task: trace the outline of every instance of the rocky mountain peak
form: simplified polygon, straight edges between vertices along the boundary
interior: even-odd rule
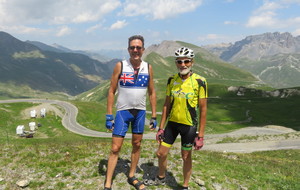
[[[235,42],[233,45],[227,48],[220,54],[220,58],[226,61],[233,62],[242,58],[246,58],[252,60],[260,60],[261,57],[271,56],[275,55],[279,53],[298,53],[300,50],[300,37],[295,37],[287,32],[283,33],[275,32],[273,33],[266,33],[258,35],[251,35],[240,41]]]
[[[244,40],[246,40],[253,43],[255,42],[259,43],[263,43],[278,44],[279,46],[289,48],[293,46],[294,45],[298,45],[294,42],[299,40],[293,37],[290,33],[287,32],[283,33],[276,32],[274,33],[267,33],[259,35],[253,36],[249,36]]]
[[[175,41],[163,41],[163,42],[159,44],[155,44],[148,47],[145,51],[143,56],[145,57],[152,52],[153,52],[157,53],[163,57],[173,56],[175,50],[181,47],[182,46]]]
[[[272,33],[267,33],[256,35],[247,36],[247,37],[227,47],[220,48],[219,46],[214,47],[210,47],[209,51],[219,56],[221,59],[250,72],[267,84],[275,88],[283,88],[296,87],[300,85],[299,80],[300,82],[300,36],[295,37],[291,34],[287,32],[283,33],[277,32]]]

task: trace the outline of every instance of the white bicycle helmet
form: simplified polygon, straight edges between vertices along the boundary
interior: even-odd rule
[[[186,57],[191,58],[191,59],[195,57],[193,50],[186,47],[183,47],[179,48],[179,49],[175,51],[175,57]]]

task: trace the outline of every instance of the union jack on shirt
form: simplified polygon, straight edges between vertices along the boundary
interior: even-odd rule
[[[147,88],[148,86],[149,79],[149,75],[145,74],[139,74],[135,80],[135,78],[133,73],[131,73],[123,72],[120,76],[119,81],[120,87],[124,87],[125,88],[130,87],[143,88]]]

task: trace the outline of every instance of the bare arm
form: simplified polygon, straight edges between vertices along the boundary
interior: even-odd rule
[[[159,129],[164,129],[165,124],[167,120],[167,118],[169,114],[170,103],[171,99],[170,96],[166,96],[165,102],[163,107],[161,121],[159,127]]]
[[[200,110],[199,114],[200,122],[199,121],[198,136],[200,137],[204,137],[205,127],[206,123],[207,107],[207,99],[205,98],[200,98],[199,101],[199,106]]]
[[[121,72],[121,62],[118,62],[115,67],[111,78],[110,89],[109,87],[107,102],[107,110],[106,114],[112,114],[113,107],[115,94],[116,93],[118,81],[120,72]]]
[[[156,94],[154,86],[153,76],[153,72],[152,67],[153,66],[149,65],[149,69],[150,79],[148,87],[148,91],[150,104],[151,105],[152,117],[156,117]]]

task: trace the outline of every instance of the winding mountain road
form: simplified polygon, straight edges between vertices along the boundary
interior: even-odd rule
[[[257,151],[275,150],[284,149],[300,149],[300,136],[298,131],[296,138],[290,139],[276,140],[272,140],[261,142],[228,143],[216,144],[217,141],[222,139],[226,137],[237,137],[245,135],[249,136],[253,136],[279,134],[285,134],[290,133],[296,131],[277,129],[257,127],[250,127],[242,129],[230,133],[214,135],[205,135],[205,145],[202,150],[209,150],[227,152],[234,152],[247,153]],[[12,100],[0,100],[0,103],[9,103],[24,102],[43,103],[54,104],[59,106],[63,108],[65,112],[62,119],[62,123],[65,128],[74,133],[85,136],[96,137],[111,137],[111,133],[102,132],[91,130],[79,124],[76,120],[78,112],[77,107],[70,103],[63,101],[44,99],[14,99]],[[144,135],[143,139],[155,139],[155,132],[151,132]],[[131,134],[129,132],[126,136],[126,138],[131,138]]]
[[[43,103],[54,104],[59,106],[63,108],[65,111],[65,113],[62,119],[62,123],[65,128],[74,133],[85,136],[96,137],[111,137],[111,133],[101,132],[88,129],[85,127],[79,124],[76,119],[77,117],[78,111],[77,107],[70,103],[63,101],[56,100],[42,99],[13,99],[11,100],[0,100],[0,103],[11,103],[22,102]],[[147,139],[155,139],[155,133],[152,133],[148,134],[144,134],[144,138]],[[131,134],[129,134],[125,136],[127,137],[125,138],[131,138]]]

